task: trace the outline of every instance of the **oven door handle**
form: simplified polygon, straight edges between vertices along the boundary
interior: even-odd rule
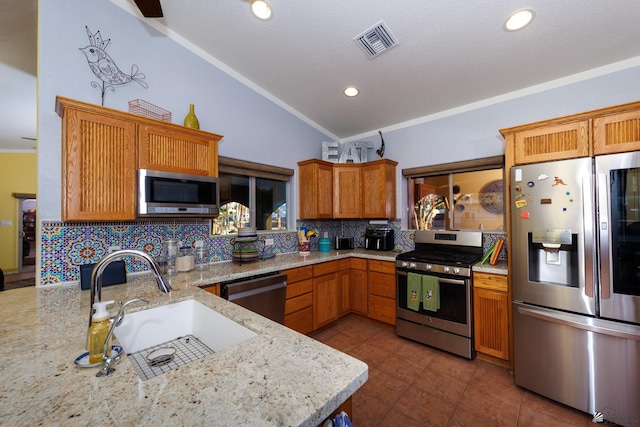
[[[439,281],[444,283],[458,285],[466,285],[466,280],[452,279],[434,276],[437,277]],[[401,271],[397,271],[397,275],[402,276],[407,276],[409,272]],[[419,274],[423,275],[422,273],[417,273],[415,274]],[[426,275],[428,274],[423,274]]]

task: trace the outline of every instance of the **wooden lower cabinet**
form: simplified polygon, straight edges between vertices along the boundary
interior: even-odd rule
[[[220,296],[220,287],[219,283],[213,283],[215,284],[210,284],[199,287],[204,290],[217,296]]]
[[[474,304],[474,329],[475,351],[504,360],[509,361],[509,305],[507,276],[475,272],[473,276]]]
[[[313,270],[311,266],[294,269],[285,270],[281,273],[287,274],[287,281],[284,325],[306,335],[314,330],[313,322]]]
[[[395,266],[394,262],[373,260],[368,260],[368,317],[393,325],[396,325],[396,289]]]
[[[339,283],[338,279],[339,261],[325,262],[327,263],[315,264],[313,267],[313,323],[314,329],[330,324],[339,318]]]
[[[321,263],[309,266],[281,271],[288,276],[287,283],[284,325],[303,334],[308,334],[338,320],[340,316],[354,312],[395,326],[396,296],[395,263],[388,261],[368,260],[360,258],[349,258]]]
[[[351,310],[351,258],[339,260],[338,280],[339,284],[339,296],[338,301],[339,307],[338,314],[341,316],[347,313]]]
[[[350,283],[350,295],[351,311],[359,314],[368,315],[368,291],[367,268],[367,260],[359,258],[351,258]]]

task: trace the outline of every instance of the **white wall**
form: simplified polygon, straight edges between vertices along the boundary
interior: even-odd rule
[[[115,88],[115,92],[107,92],[104,106],[127,111],[129,100],[142,99],[172,112],[172,122],[181,124],[191,103],[195,104],[201,129],[224,135],[219,151],[220,155],[295,169],[297,161],[320,156],[321,142],[331,139],[199,57],[158,32],[108,0],[65,0],[63,8],[58,2],[44,1],[40,3],[38,103],[38,160],[39,164],[38,193],[39,215],[42,220],[59,220],[61,213],[61,120],[54,111],[56,95],[97,104],[101,103],[100,91],[91,87],[90,82],[98,80],[90,70],[84,55],[79,49],[90,44],[85,25],[94,33],[99,30],[104,40],[112,39],[106,51],[122,71],[129,74],[133,64],[137,64],[149,87],[145,89],[135,83]],[[296,214],[293,205],[290,214]]]

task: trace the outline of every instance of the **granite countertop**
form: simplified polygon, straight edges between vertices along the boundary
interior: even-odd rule
[[[127,284],[104,287],[102,300],[126,301],[138,297],[150,300],[149,306],[131,308],[130,312],[193,298],[253,331],[257,336],[195,362],[146,381],[140,380],[126,356],[116,364],[116,372],[105,378],[95,378],[96,368],[80,368],[74,365],[74,359],[84,352],[89,311],[89,291],[80,291],[78,284],[10,290],[0,293],[0,358],[2,364],[0,424],[7,425],[161,425],[167,424],[220,426],[239,425],[284,426],[316,426],[367,381],[368,369],[365,363],[198,288],[199,285],[354,256],[372,259],[393,260],[396,253],[373,253],[361,250],[315,253],[305,257],[291,254],[249,264],[219,263],[205,271],[180,274],[171,278],[173,292],[162,295],[150,274],[132,275]]]
[[[472,266],[472,271],[477,272],[481,272],[493,274],[504,275],[508,275],[508,264],[506,260],[499,260],[494,266],[488,263],[482,264],[478,263]]]
[[[293,268],[297,268],[319,263],[354,257],[387,261],[394,261],[398,252],[392,251],[372,251],[358,248],[349,250],[332,250],[328,252],[311,251],[309,255],[301,256],[297,252],[279,255],[272,258],[245,263],[239,263],[228,261],[211,264],[209,269],[201,271],[195,270],[168,277],[170,284],[179,286],[187,284],[199,286],[215,283]]]

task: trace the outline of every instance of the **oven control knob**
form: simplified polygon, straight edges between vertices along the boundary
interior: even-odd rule
[[[406,261],[401,261],[401,262],[400,266],[404,268],[406,268],[408,266],[408,262]]]
[[[450,271],[450,267],[448,266],[444,266],[443,268],[443,272],[445,273],[449,273]]]
[[[412,269],[416,269],[416,264],[415,262],[411,262],[410,264],[409,262],[409,268]]]
[[[427,264],[426,263],[425,268],[427,271],[431,271],[433,267],[432,266],[431,264]]]
[[[459,267],[455,267],[454,270],[454,274],[460,274],[460,269]]]

